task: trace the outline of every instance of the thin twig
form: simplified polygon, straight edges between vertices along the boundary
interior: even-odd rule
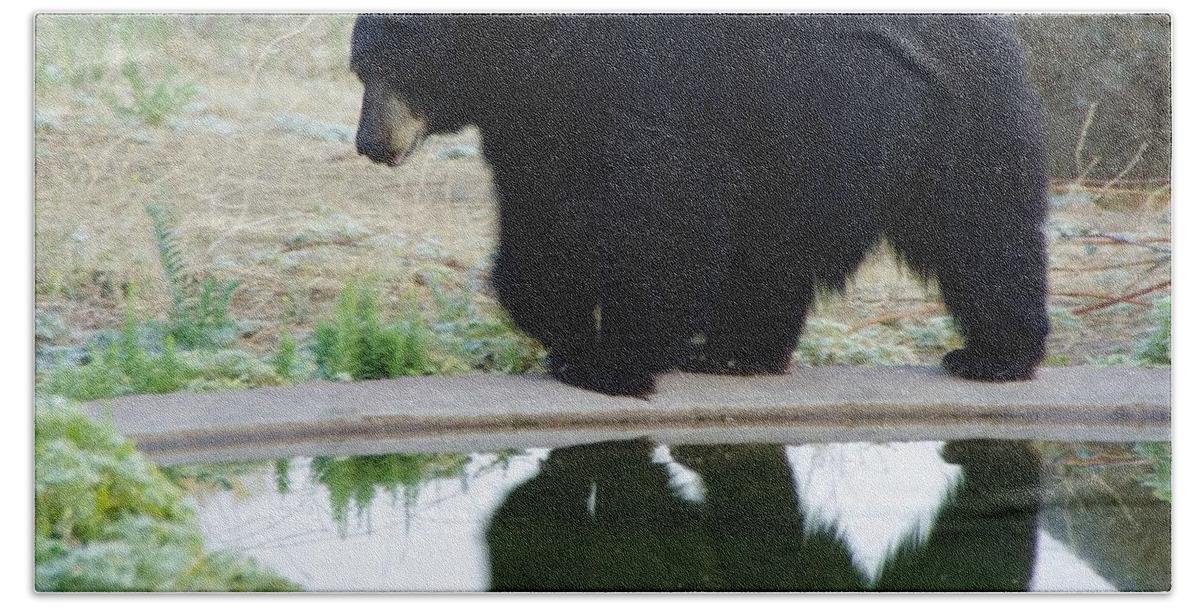
[[[1107,301],[1111,299],[1111,295],[1086,292],[1063,292],[1055,291],[1048,294],[1055,297],[1082,298],[1093,298]],[[1143,301],[1134,299],[1133,295],[1120,298],[1120,300],[1127,303],[1145,307],[1151,307],[1150,303]]]
[[[1077,267],[1071,267],[1059,266],[1049,268],[1053,272],[1088,272],[1110,270],[1165,263],[1170,261],[1170,258],[1159,257],[1151,259],[1106,265]]]
[[[1158,264],[1152,265],[1136,274],[1129,282],[1127,282],[1124,288],[1119,291],[1126,293],[1138,285],[1146,284],[1166,263]]]
[[[1074,156],[1078,181],[1082,181],[1096,164],[1099,160],[1094,157],[1087,170],[1083,170],[1083,150],[1086,138],[1093,122],[1098,103],[1092,102],[1090,105],[1080,130],[1080,134],[1077,141],[1074,152]]]
[[[1119,181],[1124,178],[1141,159],[1145,151],[1148,147],[1148,142],[1144,141],[1135,153],[1132,158],[1120,172],[1114,178],[1110,180],[1101,187],[1102,195],[1107,195],[1110,188]]]
[[[1072,314],[1079,315],[1114,306],[1121,303],[1126,302],[1130,299],[1167,288],[1171,285],[1171,281],[1169,280],[1144,289],[1107,300],[1096,304],[1080,307],[1072,310]]]
[[[1131,239],[1127,237],[1098,233],[1094,233],[1082,236],[1068,236],[1063,239],[1086,245],[1129,245],[1148,249],[1157,253],[1170,255],[1172,249],[1153,245],[1153,243],[1171,243],[1171,237],[1148,237],[1137,239]]]

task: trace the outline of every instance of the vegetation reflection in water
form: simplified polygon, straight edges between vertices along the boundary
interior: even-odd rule
[[[391,454],[346,457],[324,456],[313,458],[309,464],[309,472],[314,482],[328,488],[333,518],[343,536],[347,533],[349,521],[348,516],[351,504],[355,506],[357,517],[362,518],[379,492],[388,492],[394,501],[401,498],[407,514],[416,507],[422,485],[432,479],[462,479],[471,460],[467,454]],[[284,459],[275,462],[276,487],[280,493],[289,492],[291,461]],[[498,453],[493,464],[473,473],[477,475],[487,471],[490,466],[502,466],[515,451]]]
[[[247,552],[313,589],[336,590],[920,590],[1164,590],[1170,588],[1170,502],[1155,485],[1155,451],[1169,453],[1170,444],[1066,444],[984,440],[879,444],[657,446],[637,440],[488,455],[414,454],[319,458],[276,462],[272,481],[278,492],[259,493],[256,500],[287,499],[324,503],[337,532],[290,530],[288,521],[275,522],[274,529],[287,530],[288,543],[255,545],[240,541],[238,507],[198,509],[219,544]],[[296,507],[276,504],[265,508],[276,514],[290,514]],[[333,575],[318,564],[355,571],[354,575]],[[289,571],[288,563],[305,565],[308,570]]]

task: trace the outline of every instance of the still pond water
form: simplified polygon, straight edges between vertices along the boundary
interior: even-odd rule
[[[980,441],[782,445],[763,444],[664,446],[641,441],[620,441],[560,448],[459,455],[406,454],[322,457],[193,469],[220,483],[203,484],[194,499],[210,547],[248,554],[312,591],[634,590],[1004,590],[1072,591],[1165,590],[1170,586],[1170,503],[1157,499],[1143,482],[1151,465],[1126,446]]]

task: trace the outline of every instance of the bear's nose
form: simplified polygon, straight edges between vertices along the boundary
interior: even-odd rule
[[[390,163],[394,156],[387,147],[378,142],[359,136],[356,140],[356,150],[359,155],[366,156],[374,162],[384,164]]]

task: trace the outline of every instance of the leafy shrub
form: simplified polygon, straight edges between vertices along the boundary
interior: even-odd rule
[[[82,401],[110,398],[125,394],[174,392],[182,389],[188,381],[187,371],[179,359],[172,339],[168,337],[160,354],[152,354],[143,348],[138,339],[138,324],[131,305],[126,308],[124,326],[118,339],[105,348],[93,347],[90,364],[79,367],[66,367],[54,370],[43,387],[46,392]]]
[[[1166,298],[1157,301],[1150,315],[1150,319],[1154,327],[1151,334],[1138,351],[1137,356],[1148,363],[1156,365],[1171,365],[1171,298]]]
[[[198,524],[181,491],[167,480],[153,464],[109,428],[90,419],[64,398],[39,395],[35,400],[35,588],[40,591],[279,591],[299,589],[293,584],[261,568],[252,560],[225,554],[205,553]]]
[[[197,391],[198,381],[206,381],[224,383],[233,388],[249,388],[263,386],[273,386],[283,384],[285,379],[275,372],[274,366],[245,351],[233,349],[200,350],[181,353],[180,358],[186,366],[186,373],[189,379],[186,390]]]
[[[516,328],[508,314],[493,303],[480,304],[475,301],[475,291],[469,286],[458,290],[446,289],[442,282],[427,277],[426,282],[431,286],[438,321],[431,327],[445,355],[438,365],[439,372],[469,371],[474,370],[512,374],[525,373],[535,368],[545,354],[539,342]]]
[[[318,371],[327,378],[347,377],[356,380],[376,379],[429,374],[433,372],[429,357],[430,333],[414,311],[401,320],[385,325],[380,315],[378,294],[371,288],[351,285],[340,294],[336,305],[334,320],[318,322],[313,334]]]
[[[1143,485],[1152,490],[1155,497],[1167,502],[1171,502],[1172,443],[1168,442],[1148,442],[1134,444],[1134,452],[1152,462],[1153,472],[1138,478]]]
[[[452,323],[451,328],[455,337],[458,355],[473,369],[510,374],[521,374],[534,369],[542,359],[543,351],[539,343],[516,328],[507,315],[501,312],[495,318],[475,318]]]
[[[275,372],[272,367],[244,351],[232,350],[213,350],[177,352],[173,337],[166,336],[158,353],[152,353],[139,339],[139,325],[131,305],[126,308],[126,319],[119,337],[105,347],[93,347],[90,362],[83,366],[56,368],[39,388],[43,392],[82,401],[113,398],[121,395],[234,389],[283,384],[286,379]]]

